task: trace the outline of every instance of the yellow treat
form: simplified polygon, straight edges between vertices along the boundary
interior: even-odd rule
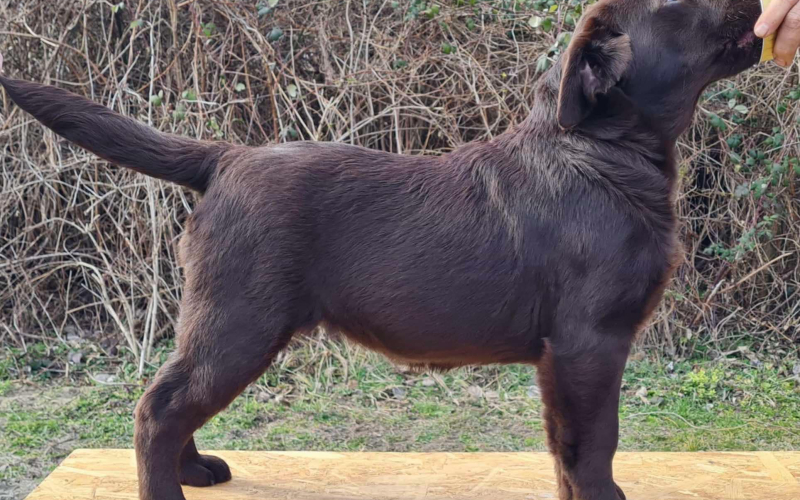
[[[771,60],[774,58],[773,53],[773,44],[774,46],[775,35],[773,34],[763,39],[763,44],[760,62],[766,62]],[[771,0],[760,0],[762,12],[766,9],[769,4],[770,4]]]

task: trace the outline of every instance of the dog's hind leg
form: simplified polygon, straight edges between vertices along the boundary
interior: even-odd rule
[[[545,407],[544,418],[550,450],[555,458],[560,500],[625,500],[625,496],[613,480],[612,464],[618,441],[618,408],[622,376],[630,345],[630,336],[615,337],[609,334],[592,333],[596,341],[580,347],[561,345],[557,342],[549,343],[537,371]]]
[[[267,369],[273,358],[288,342],[296,328],[289,320],[287,307],[267,307],[263,304],[249,304],[250,299],[235,292],[218,295],[212,300],[197,300],[197,296],[191,294],[191,286],[187,286],[187,295],[182,312],[178,335],[178,347],[172,358],[160,369],[153,384],[137,404],[135,427],[135,443],[139,481],[140,500],[184,500],[180,483],[196,486],[210,485],[230,479],[230,470],[220,458],[199,455],[194,444],[193,433],[228,404]]]

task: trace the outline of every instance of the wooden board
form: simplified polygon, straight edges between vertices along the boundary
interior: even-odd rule
[[[390,500],[535,500],[556,498],[551,457],[542,453],[372,453],[282,452],[250,452],[222,451],[213,453],[226,459],[234,475],[232,482],[208,488],[183,488],[188,500]],[[615,461],[616,479],[631,500],[800,500],[800,453],[619,453]],[[106,500],[135,499],[137,488],[134,456],[132,450],[76,450],[29,496],[27,500]]]

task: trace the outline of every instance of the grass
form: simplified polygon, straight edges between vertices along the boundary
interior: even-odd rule
[[[545,451],[545,439],[540,417],[542,407],[535,385],[535,369],[525,366],[484,367],[431,375],[407,372],[373,353],[325,339],[308,339],[294,347],[227,409],[196,434],[201,448],[272,450],[386,451]],[[742,350],[716,360],[656,361],[634,357],[626,371],[622,397],[620,449],[675,451],[800,449],[800,385],[797,359],[763,360]],[[81,447],[131,447],[133,431],[132,411],[144,387],[128,374],[136,371],[126,363],[98,357],[74,368],[68,377],[33,369],[24,380],[9,380],[9,366],[48,366],[47,361],[7,350],[0,369],[0,422],[0,485],[0,495],[23,496],[73,449]],[[103,385],[92,381],[100,369],[116,374],[115,385]],[[165,343],[155,357],[162,359],[171,346]],[[31,348],[28,353],[47,353],[47,349]]]

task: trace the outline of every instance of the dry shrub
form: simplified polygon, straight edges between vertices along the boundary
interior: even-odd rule
[[[558,55],[576,2],[560,2],[552,31],[527,21],[548,2],[500,0],[444,1],[435,12],[419,1],[343,0],[336,2],[279,1],[272,10],[267,1],[157,0],[125,1],[123,8],[106,1],[0,0],[0,45],[9,75],[60,85],[163,130],[200,138],[219,138],[252,145],[304,139],[339,141],[410,154],[441,153],[469,140],[492,138],[527,115],[542,54]],[[181,291],[173,246],[196,199],[178,187],[119,170],[54,136],[3,98],[0,208],[0,344],[21,347],[36,341],[61,341],[74,334],[101,339],[109,349],[119,343],[144,361],[154,338],[171,335]],[[796,75],[763,65],[730,83],[715,86],[706,94],[694,124],[679,145],[683,186],[679,208],[687,254],[661,309],[640,342],[671,355],[722,350],[742,341],[781,353],[798,347],[800,308],[797,292],[800,221],[795,168],[798,139]],[[756,158],[746,165],[747,151],[752,149]]]

